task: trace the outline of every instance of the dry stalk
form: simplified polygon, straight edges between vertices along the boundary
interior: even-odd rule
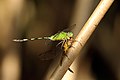
[[[61,80],[64,75],[68,69],[69,67],[75,59],[76,57],[82,55],[80,54],[79,54],[81,50],[91,35],[99,23],[103,17],[114,1],[115,0],[101,0],[100,2],[90,17],[81,30],[75,39],[76,40],[73,44],[71,48],[68,50],[67,54],[69,58],[69,59],[66,57],[63,58],[63,61],[62,66],[58,66],[52,75],[51,74],[50,80]]]

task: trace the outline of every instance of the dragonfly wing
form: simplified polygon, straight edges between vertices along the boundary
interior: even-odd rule
[[[40,59],[43,60],[49,60],[53,59],[59,55],[61,50],[57,49],[51,49],[53,50],[49,50],[43,53],[39,54]]]
[[[42,53],[39,55],[41,60],[50,60],[55,58],[55,56],[56,58],[58,54],[53,51],[50,50],[44,53]]]
[[[55,56],[54,52],[50,50],[49,50],[44,53],[39,54],[40,59],[43,60],[49,60],[54,58]]]
[[[66,29],[61,30],[56,33],[56,35],[63,31],[64,32],[68,32],[72,30],[76,25],[77,24],[75,24],[71,25],[71,26],[66,28]]]
[[[69,27],[61,31],[67,32],[71,31],[76,25],[77,24],[74,24]]]

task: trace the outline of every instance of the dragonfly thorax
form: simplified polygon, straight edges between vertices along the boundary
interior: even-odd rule
[[[50,40],[54,41],[61,40],[66,40],[71,38],[69,37],[73,37],[73,33],[71,32],[67,32],[61,31],[63,32],[57,33],[56,34],[49,37]]]

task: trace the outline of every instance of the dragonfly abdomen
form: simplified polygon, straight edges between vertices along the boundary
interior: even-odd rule
[[[45,38],[40,37],[38,38],[34,38],[26,39],[28,38],[20,39],[15,39],[12,41],[17,42],[24,42],[28,41],[41,40]]]

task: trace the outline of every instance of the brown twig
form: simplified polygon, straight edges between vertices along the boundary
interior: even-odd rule
[[[58,66],[52,75],[50,79],[51,80],[61,80],[64,75],[68,69],[69,67],[78,55],[80,56],[80,54],[79,54],[81,50],[91,35],[97,26],[99,22],[100,22],[103,17],[114,1],[115,0],[101,0],[100,2],[93,13],[85,24],[82,29],[79,33],[75,39],[76,40],[73,44],[71,48],[68,50],[67,54],[69,58],[69,59],[66,57],[63,58],[63,61],[62,66]]]

